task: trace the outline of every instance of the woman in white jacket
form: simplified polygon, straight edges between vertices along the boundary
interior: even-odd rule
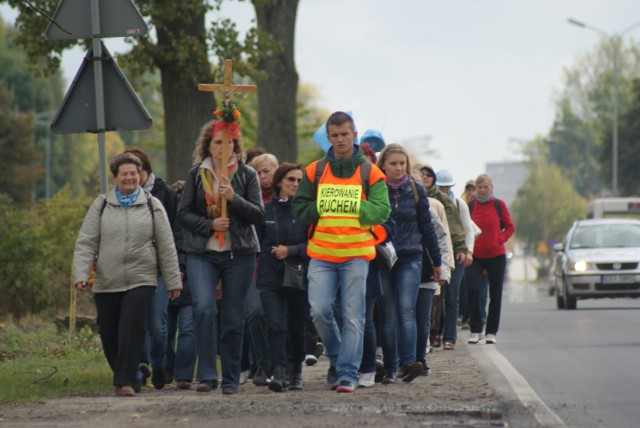
[[[162,204],[139,186],[140,161],[134,154],[124,153],[114,157],[110,164],[115,186],[111,192],[97,197],[86,214],[74,249],[74,284],[77,289],[84,290],[88,287],[89,278],[95,266],[95,279],[92,287],[97,313],[97,320],[104,352],[113,373],[113,382],[116,396],[133,396],[139,360],[142,355],[147,315],[157,284],[158,269],[164,278],[171,300],[178,298],[182,287],[176,251],[168,218]]]

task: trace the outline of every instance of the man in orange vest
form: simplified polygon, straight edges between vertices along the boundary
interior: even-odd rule
[[[391,212],[385,176],[375,165],[367,164],[363,151],[353,142],[357,136],[353,119],[345,112],[335,112],[327,119],[326,128],[331,147],[326,157],[309,165],[292,203],[294,214],[303,223],[311,225],[307,253],[311,259],[308,272],[308,295],[313,321],[325,347],[325,352],[330,360],[327,383],[338,392],[354,392],[358,379],[358,371],[362,357],[365,310],[366,281],[369,263],[376,256],[375,245],[385,239],[376,227],[376,234],[372,233],[372,226],[384,224]],[[342,329],[337,324],[334,311],[335,301],[339,299],[342,318]],[[369,173],[363,186],[361,172],[362,165]]]

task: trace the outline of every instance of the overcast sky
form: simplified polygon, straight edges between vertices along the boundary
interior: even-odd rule
[[[554,117],[554,96],[562,87],[562,70],[583,54],[595,48],[601,38],[597,33],[568,24],[567,17],[573,17],[610,33],[621,32],[640,20],[640,6],[636,0],[300,0],[297,17],[295,61],[301,82],[314,84],[321,95],[318,104],[330,110],[352,110],[360,133],[372,127],[381,131],[387,142],[403,142],[418,136],[428,136],[439,157],[427,159],[435,169],[449,168],[458,184],[453,190],[459,193],[464,182],[485,171],[485,163],[518,158],[509,139],[529,139],[548,132]],[[254,16],[249,1],[225,7],[222,14],[238,22],[240,28],[246,28]],[[83,52],[76,52],[65,57],[65,74],[69,84],[79,67]],[[111,39],[106,44],[112,52],[120,49],[119,41]],[[640,39],[639,28],[626,35],[625,40]],[[11,19],[4,6],[0,10],[7,21]]]

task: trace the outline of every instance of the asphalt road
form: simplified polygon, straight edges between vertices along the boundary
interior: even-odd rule
[[[569,427],[640,427],[640,299],[607,299],[578,301],[578,310],[558,310],[555,306],[555,298],[548,296],[546,284],[528,284],[521,281],[522,261],[514,260],[512,267],[512,278],[506,285],[503,300],[501,325],[496,349],[523,378],[546,406]]]

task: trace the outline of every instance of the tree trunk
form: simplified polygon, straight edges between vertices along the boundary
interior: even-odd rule
[[[294,60],[294,42],[295,26],[298,0],[283,0],[267,2],[262,0],[253,0],[258,28],[271,36],[273,40],[281,45],[282,50],[262,60],[259,65],[260,69],[267,72],[267,76],[265,80],[258,82],[258,135],[257,144],[264,147],[278,158],[280,162],[286,161],[293,162],[297,160],[296,104],[298,77]]]
[[[154,7],[156,13],[152,14],[157,36],[157,46],[153,55],[154,61],[160,70],[162,91],[164,106],[167,171],[165,180],[170,184],[179,179],[184,179],[188,170],[192,166],[194,143],[203,124],[214,117],[212,113],[215,108],[215,99],[212,93],[198,91],[197,87],[198,83],[211,83],[213,78],[207,55],[207,49],[205,23],[205,8],[201,0],[185,0],[180,5],[179,10],[166,10],[175,6],[168,2],[156,1]]]

